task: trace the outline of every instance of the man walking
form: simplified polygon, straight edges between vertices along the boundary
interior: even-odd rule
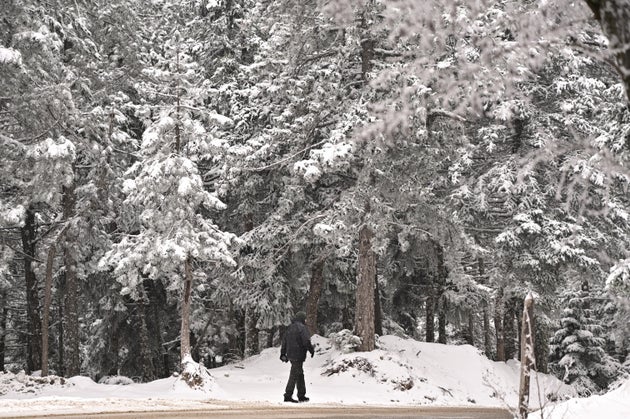
[[[303,312],[298,312],[290,325],[287,329],[282,342],[280,359],[284,362],[291,361],[291,369],[284,396],[284,401],[296,403],[310,401],[306,395],[306,391],[303,367],[307,351],[314,357],[314,349],[310,340],[310,334],[304,323],[307,315]],[[297,400],[293,399],[293,393],[297,383]]]

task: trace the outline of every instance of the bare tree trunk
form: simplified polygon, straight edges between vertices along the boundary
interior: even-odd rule
[[[359,250],[357,276],[356,303],[355,323],[356,333],[361,339],[360,351],[371,351],[375,349],[374,310],[374,292],[376,272],[376,257],[372,249],[372,243],[373,233],[369,227],[364,224],[359,231]]]
[[[491,337],[490,320],[489,316],[488,305],[484,303],[483,312],[484,338],[484,347],[485,355],[490,359],[492,352],[492,342]]]
[[[48,350],[49,346],[49,328],[50,308],[52,297],[53,264],[56,250],[55,243],[52,243],[49,249],[47,259],[46,273],[44,295],[44,304],[42,316],[42,349],[41,372],[41,376],[47,376],[49,372]]]
[[[256,325],[257,325],[258,317],[252,307],[247,307],[245,313],[245,329],[244,356],[248,357],[259,353],[259,332]]]
[[[323,275],[323,271],[327,254],[321,254],[313,263],[311,267],[311,279],[309,291],[306,304],[306,325],[310,333],[313,334],[318,333],[318,306],[322,291],[324,282]]]
[[[0,372],[4,372],[5,362],[5,348],[6,332],[8,313],[8,304],[7,293],[5,289],[0,295],[0,300],[2,304],[0,306]]]
[[[630,11],[627,0],[584,0],[593,12],[596,19],[600,24],[603,31],[609,41],[609,49],[615,55],[617,63],[617,71],[625,87],[626,95],[626,104],[630,109],[630,30],[628,30],[628,22],[630,22]]]
[[[503,319],[504,342],[505,346],[505,356],[506,360],[515,358],[516,354],[516,344],[517,340],[516,335],[515,321],[515,317],[514,300],[511,298],[505,301],[505,309]]]
[[[427,297],[425,304],[425,309],[426,313],[425,318],[425,338],[426,342],[435,342],[435,292],[434,287],[429,287]]]
[[[521,339],[521,368],[519,392],[519,417],[523,419],[527,418],[529,406],[530,370],[535,368],[534,341],[535,330],[534,319],[534,299],[530,292],[525,299],[521,327],[522,334]]]
[[[67,233],[64,248],[65,282],[64,320],[65,328],[65,362],[66,360],[65,372],[67,376],[75,376],[80,374],[79,327],[78,304],[78,280],[76,270],[76,263],[77,265],[75,250],[76,244],[76,235]],[[64,218],[68,223],[74,213],[76,202],[76,198],[74,185],[68,187],[64,187],[63,200],[63,214]]]
[[[33,262],[36,250],[35,239],[35,213],[30,206],[26,211],[24,225],[21,229],[21,236],[24,255],[24,271],[26,287],[26,303],[28,327],[27,344],[27,372],[31,372],[40,369],[41,357],[41,322],[39,310],[39,300],[37,279],[33,267]]]
[[[190,313],[191,303],[192,281],[192,269],[190,259],[185,260],[185,275],[184,290],[182,298],[181,317],[180,342],[180,356],[183,369],[185,359],[191,355],[190,334]]]
[[[143,381],[148,382],[157,379],[156,374],[152,359],[149,340],[148,328],[146,318],[146,297],[142,297],[137,303],[137,311],[139,326],[139,351]]]
[[[374,300],[375,316],[374,318],[375,322],[374,326],[376,335],[381,336],[383,335],[382,318],[382,311],[380,297],[380,289],[377,276],[375,271],[374,283],[375,282]]]
[[[494,320],[496,336],[496,361],[506,361],[505,346],[504,336],[503,329],[503,288],[501,287],[497,290],[497,294],[495,300],[495,305]]]
[[[438,322],[438,343],[445,344],[447,343],[446,328],[446,317],[448,309],[448,303],[445,297],[441,293],[439,297],[440,305],[439,303]]]
[[[64,312],[63,303],[63,297],[65,289],[65,278],[60,283],[57,291],[58,309],[58,354],[59,352],[58,361],[58,375],[63,376],[65,375],[65,362],[64,335],[63,316]]]
[[[361,46],[361,73],[364,84],[368,82],[368,75],[373,66],[372,60],[374,59],[374,55],[376,43],[369,31],[369,18],[367,15],[370,10],[364,10],[360,20],[361,38],[360,42]],[[370,3],[366,8],[372,6]]]
[[[474,313],[471,309],[468,313],[468,326],[467,343],[473,346],[474,346]]]

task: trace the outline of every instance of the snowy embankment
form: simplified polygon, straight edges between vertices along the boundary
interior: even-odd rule
[[[503,363],[490,361],[471,345],[453,346],[421,342],[389,336],[379,338],[380,349],[367,353],[360,352],[345,354],[332,347],[328,339],[314,336],[312,340],[316,347],[315,357],[307,359],[304,367],[310,404],[361,405],[386,405],[495,406],[513,409],[517,405],[519,364],[514,361]],[[215,381],[203,391],[193,390],[175,376],[144,384],[112,385],[95,383],[86,377],[73,377],[62,384],[58,377],[53,384],[47,379],[0,373],[0,417],[40,412],[53,413],[201,409],[222,408],[222,402],[230,403],[235,402],[281,404],[289,366],[279,361],[279,348],[271,348],[241,362],[210,370]],[[531,405],[551,409],[551,400],[567,398],[574,392],[554,377],[538,374],[531,381]]]

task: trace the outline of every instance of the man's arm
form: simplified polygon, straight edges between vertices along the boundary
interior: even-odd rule
[[[307,328],[303,327],[301,331],[300,335],[302,342],[302,346],[308,350],[311,354],[311,357],[315,356],[314,355],[314,348],[310,340],[310,334]]]

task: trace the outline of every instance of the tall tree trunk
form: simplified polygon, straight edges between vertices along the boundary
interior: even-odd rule
[[[444,295],[441,292],[438,298],[440,302],[439,306],[438,319],[438,343],[445,344],[447,343],[446,328],[447,320],[446,322],[446,317],[448,309],[448,303]]]
[[[79,345],[80,339],[79,332],[78,299],[79,287],[76,269],[77,264],[75,248],[77,246],[76,237],[73,231],[72,233],[66,233],[64,251],[65,277],[64,325],[65,323],[65,359],[66,363],[65,372],[67,376],[74,376],[80,374],[80,356]],[[63,215],[66,222],[70,222],[75,210],[76,200],[74,185],[68,187],[64,187],[63,200]]]
[[[245,329],[244,356],[247,357],[252,356],[259,353],[259,330],[257,329],[257,325],[258,317],[255,311],[252,307],[247,307],[245,311]]]
[[[374,318],[375,322],[374,326],[376,335],[381,336],[383,335],[382,318],[382,311],[380,297],[380,289],[377,276],[375,273],[375,279],[374,277],[375,285],[374,300],[375,314]]]
[[[376,272],[376,257],[372,249],[373,231],[365,224],[360,228],[359,235],[359,248],[357,278],[355,323],[356,330],[355,334],[361,338],[360,351],[371,351],[375,349],[374,310],[374,292]]]
[[[628,22],[630,22],[630,9],[627,0],[584,0],[593,12],[595,18],[599,22],[604,33],[607,37],[609,41],[608,47],[615,57],[617,62],[617,70],[625,87],[626,95],[626,106],[630,109],[630,31],[628,28]]]
[[[474,334],[474,313],[471,309],[468,313],[468,328],[467,339],[467,343],[473,346],[474,346],[475,335]]]
[[[181,314],[180,345],[180,361],[182,364],[182,369],[184,366],[184,360],[191,355],[190,334],[190,313],[191,303],[192,281],[192,268],[190,259],[185,260],[185,275],[184,290],[182,298]]]
[[[490,320],[489,311],[487,303],[485,303],[483,309],[483,316],[484,338],[484,349],[486,357],[491,358],[492,350],[492,342],[491,335]]]
[[[503,299],[503,294],[504,292],[503,287],[499,287],[495,299],[494,322],[495,327],[496,339],[496,361],[506,361],[505,346],[503,324],[503,308],[504,304]]]
[[[0,354],[0,372],[3,372],[5,367],[5,353],[6,343],[5,345],[6,337],[6,332],[8,313],[8,302],[7,293],[5,289],[0,295]]]
[[[58,375],[65,376],[65,351],[64,332],[63,317],[64,319],[63,297],[65,293],[65,279],[62,279],[59,284],[57,291],[58,322]]]
[[[139,299],[137,303],[137,311],[139,331],[139,352],[143,381],[147,382],[155,380],[157,378],[152,358],[146,316],[146,297]]]
[[[372,68],[376,43],[369,31],[369,18],[368,13],[370,12],[367,8],[372,6],[371,1],[366,7],[362,14],[360,24],[361,34],[361,38],[360,42],[361,46],[361,73],[364,84],[368,83],[368,75]]]
[[[323,271],[326,260],[326,254],[321,254],[313,263],[311,267],[311,280],[306,305],[306,325],[311,334],[318,333],[318,307],[323,287],[324,280],[323,275]]]
[[[36,249],[35,240],[35,212],[30,206],[26,211],[24,225],[21,229],[21,236],[24,255],[24,271],[26,287],[26,301],[28,330],[27,341],[27,370],[30,372],[40,369],[41,363],[41,321],[39,311],[39,300],[37,280],[33,268],[33,263]]]
[[[428,289],[427,300],[426,298],[425,309],[426,313],[425,318],[425,338],[426,342],[435,342],[435,292],[434,287],[430,286]]]
[[[535,333],[534,316],[534,299],[530,292],[525,299],[524,303],[521,327],[522,332],[521,341],[521,368],[519,392],[519,418],[527,419],[529,408],[530,371],[535,367],[535,357],[534,353],[535,349],[534,338]]]
[[[49,372],[48,350],[49,346],[49,330],[50,307],[52,299],[52,284],[54,259],[56,250],[55,243],[52,243],[49,249],[47,259],[45,284],[44,295],[44,304],[42,316],[42,348],[41,371],[41,376],[47,376]]]
[[[517,340],[516,336],[515,317],[516,312],[514,306],[514,300],[511,298],[506,300],[505,304],[505,308],[503,320],[503,325],[505,349],[505,354],[506,360],[513,359],[516,355],[516,344]]]

